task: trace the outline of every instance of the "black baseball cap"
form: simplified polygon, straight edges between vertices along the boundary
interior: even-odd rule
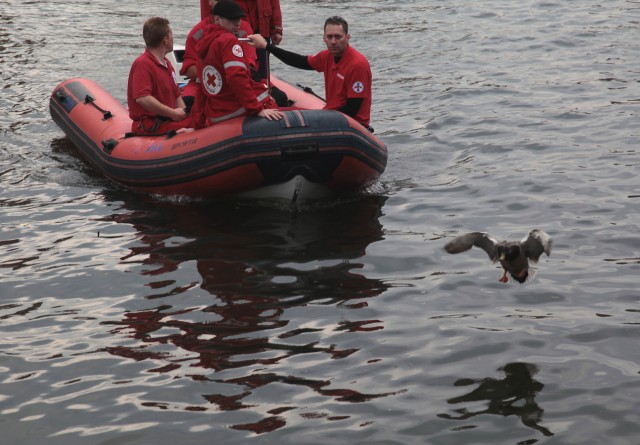
[[[229,19],[238,19],[246,16],[243,10],[235,1],[231,0],[222,0],[217,2],[212,11],[213,15],[217,15]]]

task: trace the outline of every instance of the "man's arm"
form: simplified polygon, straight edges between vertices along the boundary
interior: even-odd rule
[[[254,34],[247,36],[255,47],[261,49],[265,49],[286,64],[296,68],[308,70],[313,70],[313,68],[309,65],[307,56],[305,56],[288,51],[278,47],[273,44],[269,43],[259,34]]]
[[[275,45],[279,45],[281,43],[283,35],[283,25],[281,9],[280,4],[280,0],[270,0],[272,13],[270,27],[270,34],[271,40]]]
[[[135,99],[135,101],[146,110],[155,115],[166,117],[174,121],[179,121],[185,119],[187,116],[184,110],[184,103],[181,97],[178,100],[178,105],[182,104],[183,108],[172,108],[162,104],[159,100],[152,96],[145,96]]]
[[[293,67],[306,70],[313,70],[313,68],[309,65],[307,56],[287,51],[270,43],[266,45],[267,52],[268,51],[280,60],[286,64]]]
[[[359,110],[362,103],[364,99],[362,98],[347,98],[346,104],[337,110],[351,117],[355,117]]]

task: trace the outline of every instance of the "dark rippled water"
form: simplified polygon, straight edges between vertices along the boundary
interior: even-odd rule
[[[639,2],[465,0],[363,1],[284,0],[285,48],[310,53],[322,48],[321,29],[325,16],[341,14],[351,22],[352,44],[371,58],[375,81],[374,126],[391,151],[388,167],[379,185],[368,195],[291,212],[260,204],[168,202],[120,190],[87,167],[48,115],[48,96],[59,82],[74,75],[96,79],[123,101],[129,64],[141,51],[141,23],[152,14],[170,16],[179,41],[197,20],[199,6],[144,0],[136,2],[71,0],[42,2],[0,1],[0,435],[7,444],[200,444],[205,443],[352,444],[637,444],[640,431],[640,261],[639,208],[640,64],[638,56]],[[497,237],[519,239],[535,226],[554,237],[554,250],[537,265],[535,277],[524,285],[499,283],[500,270],[478,249],[452,257],[441,250],[446,240],[466,230],[488,231]],[[321,76],[288,68],[274,60],[271,67],[287,79],[322,90]]]

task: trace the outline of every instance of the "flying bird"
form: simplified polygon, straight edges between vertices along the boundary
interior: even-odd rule
[[[536,264],[543,252],[550,256],[552,241],[550,236],[541,230],[534,229],[524,238],[520,241],[498,241],[486,232],[474,232],[461,235],[448,242],[444,247],[447,252],[453,254],[464,252],[475,246],[483,249],[494,263],[499,260],[505,274],[498,280],[504,283],[508,281],[507,273],[514,279],[520,283],[524,283],[529,276],[529,259]]]

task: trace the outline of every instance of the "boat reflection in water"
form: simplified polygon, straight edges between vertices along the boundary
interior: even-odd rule
[[[363,317],[370,300],[383,293],[390,286],[381,280],[369,278],[357,271],[365,266],[359,261],[370,244],[382,239],[383,231],[378,219],[386,197],[362,196],[333,206],[292,213],[270,208],[231,204],[212,207],[195,205],[183,206],[161,203],[111,217],[136,228],[140,243],[122,257],[122,264],[142,264],[142,275],[152,280],[145,284],[155,292],[145,297],[147,308],[126,311],[121,319],[105,322],[114,326],[112,333],[130,339],[107,349],[109,353],[138,361],[151,360],[155,366],[147,372],[170,373],[175,377],[205,383],[199,403],[183,404],[181,408],[171,401],[141,401],[142,406],[197,411],[259,410],[262,420],[231,425],[235,429],[264,433],[284,426],[287,421],[283,413],[297,408],[290,398],[281,401],[279,390],[270,410],[259,409],[251,398],[253,391],[271,384],[287,385],[310,398],[324,397],[329,402],[364,402],[389,393],[366,393],[344,386],[336,375],[335,360],[349,357],[369,343],[350,336],[383,329],[382,321]],[[201,282],[178,283],[179,269],[187,269],[195,262]],[[296,366],[311,367],[317,372],[304,371],[305,377],[296,376]],[[192,280],[193,274],[181,272]]]
[[[535,401],[537,394],[543,389],[544,385],[532,377],[539,370],[534,364],[514,362],[510,363],[499,369],[506,375],[503,379],[488,378],[480,379],[460,379],[455,382],[455,386],[461,386],[478,385],[475,389],[464,395],[446,400],[452,404],[472,403],[486,401],[487,405],[486,409],[471,411],[465,408],[456,409],[457,416],[446,414],[440,414],[439,417],[453,420],[465,420],[483,414],[492,414],[506,416],[514,415],[519,417],[524,425],[540,432],[546,436],[553,436],[552,432],[540,425],[544,411]]]

